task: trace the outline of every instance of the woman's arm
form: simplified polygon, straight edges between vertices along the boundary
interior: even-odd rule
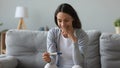
[[[57,47],[56,39],[57,41],[55,34],[56,36],[55,31],[56,30],[52,29],[48,31],[47,40],[47,49],[48,53],[52,53],[56,52],[56,45]],[[56,58],[55,54],[54,56],[53,54],[52,56],[50,56],[51,60],[50,64],[51,63],[55,64]]]
[[[86,33],[82,30],[76,30],[76,32],[77,42],[74,42],[73,45],[73,61],[75,65],[83,65],[84,59],[84,55],[83,57],[84,54],[83,49],[84,51],[83,47],[84,48],[87,46],[88,42],[88,37]]]

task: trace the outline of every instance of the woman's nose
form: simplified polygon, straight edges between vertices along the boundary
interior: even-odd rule
[[[63,22],[62,21],[61,26],[65,26],[65,23]]]

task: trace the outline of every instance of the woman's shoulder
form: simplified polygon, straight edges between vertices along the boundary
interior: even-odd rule
[[[48,31],[55,31],[60,29],[57,27],[53,27]]]
[[[60,33],[60,29],[58,27],[55,27],[51,28],[48,32],[48,34],[57,35]]]
[[[76,29],[76,35],[81,36],[87,36],[87,33],[82,29]]]
[[[76,32],[79,33],[87,33],[82,29],[76,29]]]
[[[61,30],[57,27],[53,27],[48,31],[51,32],[59,32]]]

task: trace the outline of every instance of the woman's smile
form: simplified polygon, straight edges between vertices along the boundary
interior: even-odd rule
[[[72,26],[73,18],[69,15],[68,14],[63,12],[59,12],[57,15],[57,22],[60,29],[72,28]]]

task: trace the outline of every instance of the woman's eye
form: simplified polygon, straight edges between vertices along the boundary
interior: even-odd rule
[[[69,20],[58,20],[59,23],[64,22],[69,22]]]
[[[59,20],[58,20],[59,23],[63,21]]]
[[[70,20],[66,20],[63,22],[68,22]]]
[[[58,21],[61,22],[63,21]]]

